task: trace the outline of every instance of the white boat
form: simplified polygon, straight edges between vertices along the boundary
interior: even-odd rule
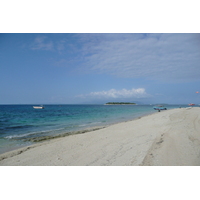
[[[44,109],[44,106],[33,106],[34,109]]]

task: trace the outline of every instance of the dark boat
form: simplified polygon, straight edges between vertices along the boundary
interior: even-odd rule
[[[167,110],[167,108],[162,105],[158,105],[154,107],[154,110]]]

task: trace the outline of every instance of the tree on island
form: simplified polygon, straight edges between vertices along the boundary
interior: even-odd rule
[[[137,103],[124,102],[110,102],[106,103],[106,105],[135,105]]]

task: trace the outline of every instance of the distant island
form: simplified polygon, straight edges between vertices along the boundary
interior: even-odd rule
[[[124,102],[109,102],[104,105],[136,105],[136,103]]]

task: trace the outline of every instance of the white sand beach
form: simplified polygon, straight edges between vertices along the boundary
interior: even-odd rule
[[[89,132],[82,134],[68,136],[50,140],[17,150],[5,153],[0,155],[0,166],[84,166],[200,166],[200,108],[195,107],[193,108],[181,108],[158,112],[154,114],[142,117],[138,119],[113,125],[102,129]]]

